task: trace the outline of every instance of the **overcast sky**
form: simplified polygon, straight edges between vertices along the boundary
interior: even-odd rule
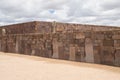
[[[68,22],[84,24],[92,24],[105,25],[120,26],[120,0],[0,0],[0,25],[11,24],[21,22],[32,21],[36,20],[35,21],[41,20],[39,21],[53,21],[64,22]]]

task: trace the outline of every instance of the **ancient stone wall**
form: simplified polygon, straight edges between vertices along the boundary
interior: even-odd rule
[[[0,27],[0,32],[2,35],[2,29],[5,29],[6,34],[9,34],[7,35],[12,34],[20,34],[31,33],[35,33],[35,22],[30,22],[26,23],[16,24],[5,26]]]
[[[84,32],[93,30],[94,31],[109,31],[120,30],[120,29],[119,27],[105,26],[90,25],[76,24],[61,23],[55,22],[45,22],[36,21],[32,22],[22,23],[17,24],[2,26],[0,28],[0,36],[2,33],[2,29],[5,29],[5,31],[7,35],[14,34],[19,34],[34,33],[42,33],[42,34],[47,33],[51,33],[55,32],[53,33],[60,32],[64,33],[75,32]]]
[[[28,29],[28,31],[26,31],[22,32],[22,28],[21,29],[19,34],[16,30],[17,29],[19,29],[19,27],[14,27],[14,28],[10,26],[10,30],[8,25],[8,27],[3,27],[1,28],[0,43],[0,51],[7,52],[24,54],[28,55],[32,55],[45,57],[52,58],[68,60],[83,62],[94,63],[110,65],[116,66],[120,66],[120,30],[117,30],[120,28],[104,28],[107,29],[106,31],[100,27],[101,28],[100,31],[93,29],[97,29],[96,27],[91,29],[84,29],[82,26],[81,30],[83,31],[76,31],[80,28],[76,29],[77,28],[72,25],[72,27],[68,26],[72,24],[60,24],[58,27],[58,24],[47,22],[35,22],[25,26],[20,26],[22,27],[26,30]],[[17,32],[14,32],[14,31],[8,34],[8,30],[12,31],[13,29]],[[32,31],[31,29],[31,25],[33,24],[32,28],[33,27],[34,27]]]

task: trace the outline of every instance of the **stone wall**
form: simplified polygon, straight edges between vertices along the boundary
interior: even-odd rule
[[[28,28],[28,31],[24,31],[24,34],[21,27],[21,32],[18,31],[17,33],[16,29],[20,29],[17,26],[13,28],[9,27],[3,27],[1,28],[0,43],[0,51],[7,52],[24,54],[28,55],[32,55],[45,57],[52,58],[68,60],[83,62],[94,63],[110,65],[116,66],[120,66],[120,30],[117,30],[120,28],[111,28],[105,27],[106,31],[100,27],[101,28],[99,32],[96,27],[91,29],[87,28],[89,29],[80,28],[82,29],[81,31],[77,31],[76,27],[68,27],[72,24],[63,24],[59,23],[60,25],[53,23],[55,24],[48,22],[36,22],[25,26],[20,26],[23,27],[23,30]],[[8,32],[12,31],[13,29],[16,30],[8,34],[7,30]],[[31,25],[33,24],[33,30],[31,30]],[[65,25],[65,28],[62,28],[62,24],[63,25]],[[6,31],[2,30],[5,29]],[[67,25],[68,25],[67,27],[66,26]]]
[[[2,29],[4,28],[6,32],[6,34],[9,34],[7,35],[12,34],[20,34],[31,33],[35,33],[35,27],[36,23],[34,22],[30,22],[26,23],[16,24],[11,25],[1,26],[0,28],[0,32],[2,35]]]
[[[2,26],[0,28],[0,34],[2,34],[2,29],[5,29],[7,35],[14,34],[24,34],[28,33],[26,34],[31,33],[42,33],[42,34],[47,33],[51,33],[55,32],[53,33],[60,32],[64,33],[75,32],[84,32],[93,30],[94,31],[109,31],[120,30],[120,29],[119,27],[105,26],[91,25],[75,24],[62,23],[56,22],[46,22],[34,21],[32,22],[22,23],[10,25]]]

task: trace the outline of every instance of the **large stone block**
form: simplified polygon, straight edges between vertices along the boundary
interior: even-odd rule
[[[114,46],[114,40],[103,40],[103,46]]]
[[[87,38],[91,38],[92,37],[92,33],[90,31],[86,31],[88,32],[85,32],[85,37]]]
[[[51,57],[55,58],[59,58],[59,44],[55,38],[53,41],[53,56]]]
[[[70,53],[69,60],[75,60],[75,51],[76,53],[75,48],[74,46],[70,46]]]
[[[83,33],[76,33],[76,39],[84,39],[85,38],[85,34]]]
[[[120,39],[120,35],[114,35],[113,34],[112,39]]]
[[[86,58],[86,62],[90,62],[93,63],[94,61],[94,57],[93,48],[93,44],[91,39],[90,38],[86,38],[85,41],[85,48]]]
[[[114,40],[114,47],[120,47],[120,40]]]
[[[94,34],[95,36],[93,37],[97,40],[104,40],[104,36],[106,35],[102,34]]]
[[[84,47],[77,47],[76,52],[76,56],[75,54],[76,60],[76,61],[80,61],[84,62],[85,60],[85,51]]]
[[[101,62],[102,64],[113,65],[114,63],[114,48],[112,47],[103,47],[103,49],[101,55]]]
[[[115,65],[120,67],[120,48],[117,48],[115,54],[115,64],[114,62]]]
[[[84,47],[85,45],[85,40],[83,39],[75,39],[74,44],[76,44],[80,47]]]
[[[96,46],[100,46],[102,44],[102,40],[93,40],[93,45]]]

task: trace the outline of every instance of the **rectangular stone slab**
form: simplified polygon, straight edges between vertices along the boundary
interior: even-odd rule
[[[70,49],[70,55],[69,60],[75,60],[75,47],[71,46]]]
[[[114,35],[113,34],[112,39],[120,39],[120,35]]]
[[[93,46],[93,44],[91,39],[90,38],[86,38],[85,43],[85,48],[86,58],[86,62],[90,62],[93,63],[94,61]]]
[[[51,57],[55,58],[59,58],[59,44],[56,39],[55,41],[54,39],[53,44],[53,56]]]
[[[116,66],[120,66],[120,49],[117,49],[115,55],[115,64]]]

